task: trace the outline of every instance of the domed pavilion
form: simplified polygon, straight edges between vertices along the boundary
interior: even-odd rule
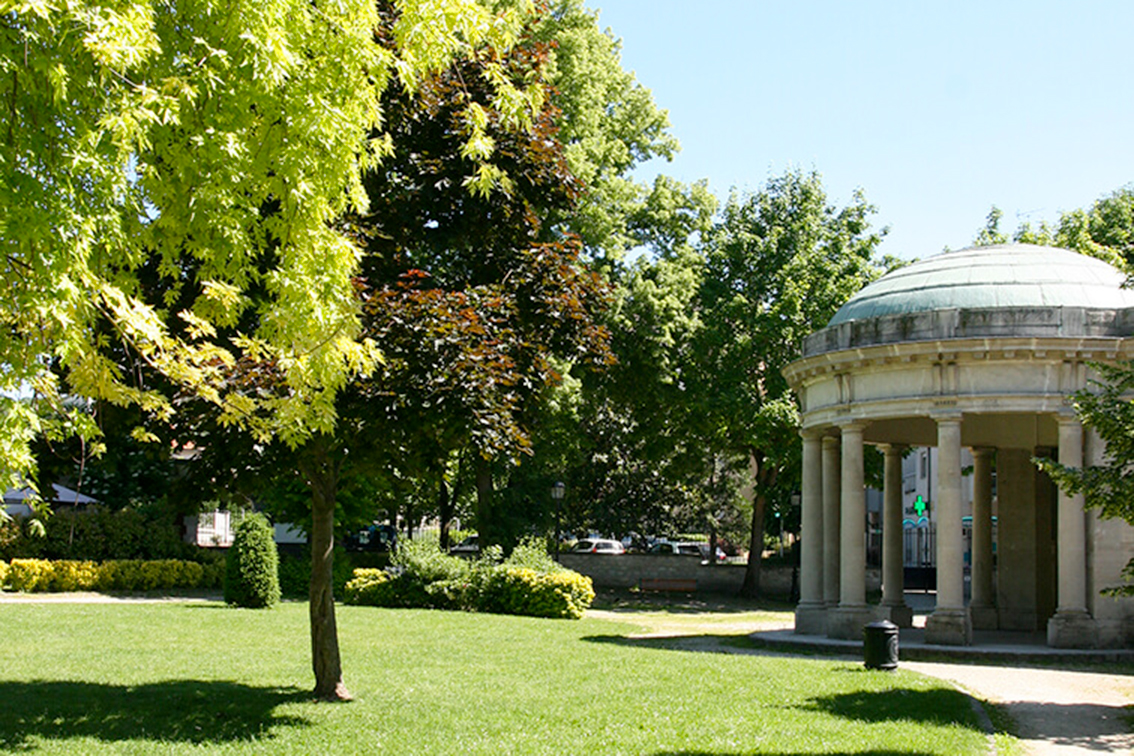
[[[1134,600],[1099,596],[1102,588],[1121,583],[1120,571],[1134,551],[1134,527],[1084,510],[1082,497],[1063,494],[1031,461],[1045,455],[1073,467],[1102,463],[1106,449],[1095,433],[1083,429],[1069,398],[1092,380],[1091,363],[1111,363],[1134,358],[1134,290],[1123,289],[1124,274],[1101,261],[1062,249],[1013,244],[946,252],[900,268],[865,287],[839,310],[827,327],[806,338],[802,357],[784,370],[802,405],[803,449],[801,599],[796,611],[796,632],[846,639],[862,638],[862,626],[882,616],[907,627],[912,616],[903,596],[902,455],[911,446],[936,447],[936,608],[926,621],[926,643],[970,645],[973,629],[1046,631],[1049,646],[1072,648],[1117,647],[1134,644]],[[877,607],[866,604],[864,444],[879,445],[885,457],[882,527],[882,601]],[[966,601],[962,519],[971,502],[962,501],[962,475],[972,474],[971,600]],[[962,470],[962,446],[972,450],[972,470]],[[994,508],[998,543],[992,547]]]

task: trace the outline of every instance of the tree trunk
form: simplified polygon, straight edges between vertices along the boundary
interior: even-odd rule
[[[346,701],[352,698],[343,681],[335,615],[333,588],[333,553],[334,541],[335,477],[324,453],[319,452],[321,459],[304,471],[312,493],[311,571],[309,599],[309,611],[313,670],[316,680],[314,692],[318,698],[330,701]]]
[[[749,547],[749,555],[744,579],[740,592],[741,596],[754,599],[760,597],[760,573],[762,558],[766,509],[766,492],[771,476],[769,466],[765,465],[766,457],[760,451],[750,451],[750,465],[754,472],[754,481],[751,531]]]
[[[438,503],[438,516],[440,528],[440,546],[443,551],[448,551],[450,544],[450,530],[453,513],[453,500],[443,476],[439,480]]]

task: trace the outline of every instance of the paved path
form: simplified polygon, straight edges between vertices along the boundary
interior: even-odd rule
[[[1081,756],[1087,754],[1134,754],[1134,738],[1127,717],[1134,715],[1134,693],[1134,677],[1047,669],[920,662],[903,662],[901,667],[952,682],[979,698],[1002,706],[1017,724],[1020,738],[1030,754],[1037,756]]]

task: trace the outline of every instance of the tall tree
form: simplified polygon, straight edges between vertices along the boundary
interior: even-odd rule
[[[371,0],[353,0],[328,6],[290,0],[196,0],[175,5],[144,2],[7,3],[0,14],[0,98],[5,104],[0,166],[5,296],[0,347],[6,368],[0,387],[1,462],[9,483],[32,468],[28,442],[43,426],[43,413],[16,397],[29,389],[60,408],[60,372],[69,392],[142,407],[161,420],[175,417],[174,390],[219,407],[219,426],[238,422],[262,443],[274,436],[302,445],[314,511],[311,535],[319,569],[312,579],[312,647],[317,696],[336,699],[350,697],[341,680],[329,572],[336,477],[342,464],[332,455],[338,396],[353,376],[371,373],[379,354],[375,342],[362,338],[360,301],[354,283],[361,252],[337,217],[368,205],[361,175],[400,146],[380,129],[383,93],[392,80],[408,92],[462,56],[478,49],[497,130],[526,129],[546,98],[542,80],[511,77],[500,67],[526,16],[514,9],[498,16],[472,0],[403,0],[384,18]],[[498,164],[483,107],[469,104],[460,112],[461,190],[482,195],[509,190],[511,179]],[[70,422],[89,438],[97,431],[87,415],[73,412]],[[157,374],[162,381],[147,383],[134,377]]]
[[[540,224],[547,207],[572,203],[576,191],[554,131],[556,111],[547,96],[537,98],[541,108],[520,129],[495,105],[498,75],[510,78],[517,90],[524,81],[540,81],[544,46],[527,38],[504,55],[490,49],[475,52],[441,72],[392,86],[382,100],[385,133],[399,148],[362,179],[370,208],[346,218],[341,226],[364,250],[355,282],[365,340],[382,346],[383,360],[339,390],[334,404],[335,428],[313,434],[299,445],[244,445],[244,454],[284,475],[298,475],[310,493],[312,568],[309,609],[316,693],[325,698],[348,699],[338,647],[332,580],[334,529],[340,491],[356,476],[382,479],[391,489],[438,474],[458,448],[473,447],[480,470],[493,458],[520,454],[528,444],[523,414],[532,397],[557,378],[549,357],[557,353],[602,361],[606,335],[592,320],[605,295],[598,277],[582,268],[576,241],[544,241]],[[248,391],[276,397],[290,388],[281,362],[263,359],[239,363],[232,379]],[[476,111],[481,137],[490,144],[503,191],[469,191],[470,176],[475,176],[480,159],[470,152],[467,113]],[[381,44],[395,47],[398,8],[380,3]],[[486,491],[478,514],[485,536],[492,537],[491,491]],[[234,459],[224,444],[214,443],[210,453]]]
[[[377,11],[371,0],[352,0],[327,6],[292,0],[200,0],[172,5],[145,0],[108,3],[86,0],[61,4],[14,1],[0,9],[0,135],[0,186],[5,328],[0,339],[5,368],[0,384],[0,466],[6,485],[33,471],[29,440],[46,428],[46,403],[88,438],[98,430],[82,413],[66,412],[57,375],[64,375],[69,392],[141,407],[164,418],[175,411],[168,393],[132,380],[107,351],[122,342],[137,358],[183,387],[218,404],[232,421],[248,421],[262,437],[275,432],[298,441],[334,425],[333,398],[352,372],[368,367],[377,355],[373,345],[359,340],[358,307],[351,284],[358,251],[330,221],[349,208],[365,206],[360,174],[394,146],[372,130],[381,121],[380,95],[392,78],[412,87],[423,73],[443,67],[474,44],[504,49],[514,40],[522,14],[497,17],[472,0],[402,0],[391,47],[376,45]],[[248,351],[275,358],[292,389],[261,413],[250,412],[256,398],[225,391],[225,369]],[[476,163],[469,184],[482,192],[504,183],[476,112],[467,111],[464,144]],[[523,124],[540,89],[517,88],[508,77],[497,77],[500,112]],[[154,260],[172,299],[191,291],[184,309],[140,298],[138,270]],[[235,324],[253,307],[252,330],[216,340],[216,332]]]
[[[739,455],[750,473],[753,493],[750,556],[742,593],[753,597],[759,592],[759,570],[768,497],[799,456],[798,409],[780,370],[799,355],[803,337],[825,325],[845,300],[880,272],[872,261],[884,233],[871,230],[869,220],[874,211],[859,191],[842,210],[830,205],[819,174],[793,171],[772,179],[756,194],[731,196],[706,243],[706,269],[700,292],[701,319],[705,322],[693,353],[691,381],[699,401],[697,433],[708,455]]]

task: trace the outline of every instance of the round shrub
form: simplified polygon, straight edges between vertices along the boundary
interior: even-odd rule
[[[577,619],[582,617],[593,601],[595,596],[591,579],[578,573],[568,570],[551,573],[543,573],[524,567],[500,566],[487,573],[480,584],[477,599],[477,610],[488,612],[550,618]]]
[[[345,599],[346,603],[376,606],[382,605],[383,595],[382,586],[389,582],[389,576],[383,570],[370,568],[355,569],[352,578],[345,586]]]
[[[7,587],[7,580],[10,569],[8,562],[0,561],[0,590],[1,590]]]
[[[224,598],[227,603],[249,608],[263,608],[275,605],[280,599],[280,588],[278,572],[278,555],[271,526],[263,515],[253,514],[244,518],[235,529],[233,544],[229,551],[224,586]]]

